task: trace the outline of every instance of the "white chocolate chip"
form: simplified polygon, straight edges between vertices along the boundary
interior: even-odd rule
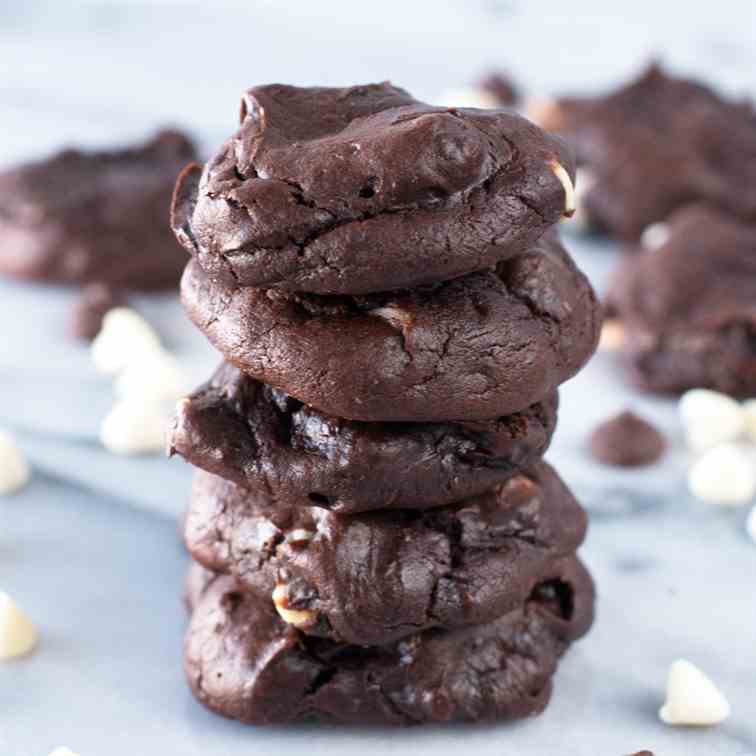
[[[117,374],[133,361],[147,353],[152,353],[160,350],[160,341],[157,334],[147,321],[132,309],[125,307],[116,307],[107,312],[104,318],[102,328],[92,344],[91,349],[92,358],[97,371],[107,374]]]
[[[48,756],[79,756],[79,755],[66,747],[58,747],[51,752]]]
[[[140,353],[125,368],[116,380],[115,387],[116,394],[123,398],[151,399],[157,401],[163,400],[174,402],[189,390],[188,380],[178,361],[170,354],[162,350]]]
[[[25,458],[10,435],[0,430],[0,495],[11,494],[23,488],[30,479],[30,468]]]
[[[160,403],[148,400],[127,399],[116,402],[102,422],[100,433],[101,442],[111,452],[122,455],[131,455],[162,452],[165,448],[168,415]]]
[[[640,239],[641,244],[644,248],[651,249],[656,249],[664,245],[669,240],[669,227],[667,223],[661,222],[650,224],[642,233]]]
[[[399,330],[402,330],[410,326],[412,321],[411,315],[406,311],[396,306],[390,305],[377,308],[367,311],[370,316],[378,317],[389,323],[393,327]]]
[[[299,628],[307,627],[313,625],[317,618],[314,612],[307,610],[298,610],[288,608],[288,588],[283,584],[277,584],[272,594],[272,599],[279,616],[287,623]]]
[[[620,319],[608,319],[603,322],[600,336],[598,348],[605,351],[617,351],[622,348],[624,341],[624,327]]]
[[[756,495],[756,465],[746,452],[735,444],[723,444],[707,451],[693,464],[688,473],[688,483],[691,493],[701,501],[735,506],[747,503]]]
[[[437,100],[437,104],[442,107],[491,109],[499,108],[501,106],[494,97],[486,91],[475,87],[466,89],[450,90],[443,93]]]
[[[679,412],[684,427],[687,443],[693,451],[701,451],[721,443],[734,440],[744,431],[745,425],[744,413],[739,402],[724,394],[706,389],[692,389],[681,396],[679,403]]]
[[[37,643],[38,636],[35,628],[27,616],[7,594],[0,592],[0,660],[5,660],[24,655],[31,651]]]
[[[742,407],[745,430],[751,440],[756,442],[756,399],[750,399],[743,403]]]
[[[295,545],[304,545],[314,538],[314,533],[309,530],[301,528],[293,530],[286,535],[286,539],[287,543]]]
[[[575,189],[571,179],[565,168],[557,160],[552,160],[549,165],[554,174],[563,186],[565,195],[565,203],[563,215],[570,217],[574,214],[576,208]]]
[[[659,717],[665,723],[671,725],[684,725],[705,726],[719,724],[730,716],[730,705],[714,683],[698,668],[686,660],[680,659],[671,664],[668,676],[665,702],[659,711]]]

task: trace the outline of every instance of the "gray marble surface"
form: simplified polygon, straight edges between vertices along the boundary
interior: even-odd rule
[[[178,596],[187,559],[176,536],[176,518],[186,499],[190,469],[179,461],[116,458],[104,452],[96,442],[97,423],[111,401],[111,386],[91,369],[86,349],[62,338],[71,291],[0,282],[0,426],[13,428],[34,465],[33,483],[19,495],[0,500],[0,588],[15,596],[41,628],[40,649],[27,659],[0,665],[0,756],[42,756],[64,743],[83,756],[285,754],[450,754],[464,747],[486,754],[616,756],[649,747],[659,756],[737,756],[756,753],[756,549],[743,532],[744,510],[724,510],[694,502],[685,490],[685,456],[673,402],[638,395],[625,385],[610,355],[601,354],[563,390],[559,429],[549,456],[592,513],[592,527],[583,553],[599,584],[598,615],[594,631],[568,654],[558,672],[553,703],[542,717],[512,726],[436,728],[403,732],[319,727],[250,729],[210,716],[190,698],[179,665],[185,616]],[[751,2],[730,2],[723,17],[721,5],[637,3],[573,2],[568,7],[540,1],[410,3],[386,0],[378,6],[349,3],[136,2],[0,3],[0,164],[22,159],[68,143],[105,144],[136,136],[163,122],[189,125],[205,145],[213,145],[233,127],[239,92],[249,83],[268,80],[335,83],[391,78],[426,97],[466,82],[489,64],[508,65],[531,92],[599,87],[636,69],[649,54],[660,51],[679,69],[705,75],[732,91],[756,91],[756,12]],[[640,472],[613,472],[592,463],[585,451],[585,437],[596,421],[628,405],[654,419],[668,434],[671,449],[660,465]],[[733,715],[724,725],[708,730],[670,729],[657,720],[668,664],[682,655],[712,674],[732,703]],[[137,303],[196,377],[207,375],[216,357],[187,324],[173,298],[145,298]],[[618,253],[607,243],[568,237],[568,244],[601,289]]]

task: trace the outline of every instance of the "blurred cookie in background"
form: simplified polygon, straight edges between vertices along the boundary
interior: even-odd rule
[[[15,167],[0,173],[0,274],[21,279],[80,285],[97,282],[114,287],[148,291],[176,288],[186,257],[170,231],[168,219],[173,186],[180,170],[197,155],[195,147],[187,136],[177,131],[163,130],[144,143],[117,150],[85,152],[77,149],[67,149],[47,158]]]
[[[620,334],[618,346],[635,382],[648,391],[678,393],[691,388],[710,388],[732,396],[745,397],[756,395],[756,225],[743,223],[712,207],[695,205],[675,212],[666,225],[666,240],[658,246],[643,247],[637,255],[628,255],[617,272],[607,298],[612,327]]]
[[[655,62],[634,81],[609,93],[594,97],[562,97],[555,100],[532,101],[526,109],[529,117],[545,129],[563,135],[575,150],[580,168],[577,187],[584,225],[620,238],[637,240],[650,225],[663,220],[681,205],[703,201],[748,221],[756,221],[756,114],[751,103],[724,99],[713,89],[696,81],[670,76]]]

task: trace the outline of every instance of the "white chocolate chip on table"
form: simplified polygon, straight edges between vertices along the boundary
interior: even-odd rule
[[[706,502],[735,506],[746,504],[756,496],[756,460],[737,444],[727,443],[708,450],[691,466],[688,475],[688,483],[691,493],[697,498]]]
[[[124,455],[133,455],[159,452],[165,449],[166,439],[166,431],[170,413],[165,411],[162,403],[150,400],[132,399],[124,399],[116,403],[102,422],[100,433],[101,442],[112,453]]]
[[[0,431],[0,496],[15,493],[28,483],[30,476],[30,470],[29,465],[24,456],[15,443],[13,438],[6,432]]]
[[[719,724],[730,716],[730,705],[714,683],[698,668],[686,660],[680,659],[671,664],[668,676],[665,702],[659,711],[659,717],[665,724],[687,726],[709,726]]]
[[[115,393],[122,398],[140,398],[146,400],[174,402],[188,392],[189,387],[187,378],[178,361],[170,353],[160,350],[141,354],[128,364],[117,378],[115,384]]]
[[[161,350],[160,340],[156,332],[144,318],[131,308],[117,307],[107,312],[104,318],[102,328],[92,343],[91,350],[92,358],[98,372],[115,375],[122,371],[133,361],[143,355],[153,353]]]
[[[58,747],[51,752],[48,756],[78,756],[80,755],[65,747]]]
[[[8,594],[0,592],[0,660],[6,660],[22,656],[30,652],[36,645],[38,638],[37,632],[31,621]]]
[[[745,413],[739,402],[724,394],[706,389],[693,389],[683,394],[679,402],[679,412],[684,427],[687,443],[693,451],[702,451],[721,443],[735,440],[744,432],[746,425]]]

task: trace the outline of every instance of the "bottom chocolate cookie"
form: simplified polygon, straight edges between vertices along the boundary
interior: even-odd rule
[[[185,644],[185,669],[192,689],[200,702],[219,714],[251,724],[270,724],[306,719],[381,725],[403,725],[455,721],[490,721],[524,717],[542,712],[549,700],[558,658],[572,641],[584,634],[592,622],[594,593],[591,578],[576,558],[561,580],[540,583],[522,606],[493,622],[449,631],[436,629],[408,636],[397,642],[377,647],[346,645],[301,634],[279,617],[269,597],[241,591],[232,578],[200,573],[189,579],[189,603],[194,609]]]

